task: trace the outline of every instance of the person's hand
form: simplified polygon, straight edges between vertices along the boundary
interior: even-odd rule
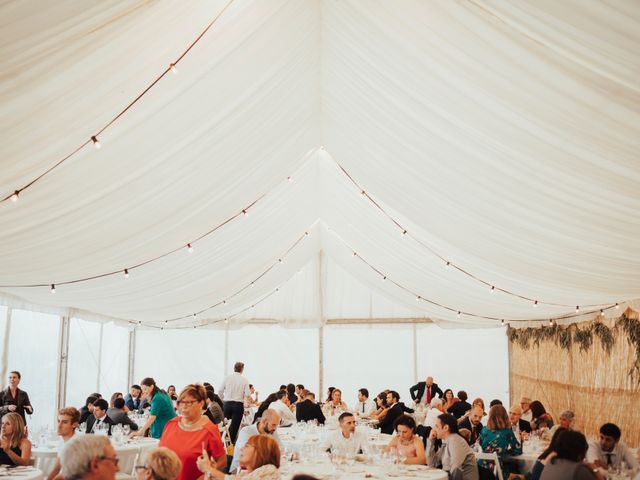
[[[598,467],[599,468],[604,468],[606,471],[607,467],[607,464],[604,462],[600,460],[595,460],[594,464],[593,462],[594,468]]]
[[[435,429],[432,428],[432,429],[429,435],[429,439],[431,440],[435,440],[437,437]]]
[[[209,458],[208,454],[204,446],[204,442],[203,441],[202,451],[201,455],[197,459],[196,463],[199,470],[204,473],[208,473],[211,468],[211,462]]]
[[[17,406],[15,405],[10,405],[9,404],[8,409],[11,412],[15,412],[17,408]]]
[[[131,439],[135,437],[144,435],[144,431],[141,429],[140,429],[136,431],[132,431],[128,436],[129,439]]]

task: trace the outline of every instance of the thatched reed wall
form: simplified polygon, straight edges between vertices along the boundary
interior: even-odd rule
[[[621,319],[613,319],[551,328],[547,326],[544,334],[538,329],[510,330],[510,380],[511,402],[518,402],[522,396],[540,400],[556,420],[560,412],[567,409],[575,412],[577,417],[576,425],[589,437],[596,437],[601,423],[612,422],[620,426],[623,432],[622,441],[633,447],[640,447],[640,374],[637,361],[639,336],[640,332],[637,312],[627,311]],[[613,338],[606,339],[607,332],[593,332],[603,325]],[[583,334],[592,331],[592,342],[588,349],[588,335]],[[612,340],[607,354],[607,340]],[[624,327],[620,320],[626,320]]]

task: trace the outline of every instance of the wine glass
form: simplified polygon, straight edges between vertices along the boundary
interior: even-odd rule
[[[131,431],[131,429],[130,425],[124,424],[122,426],[122,430],[124,434],[127,438]]]

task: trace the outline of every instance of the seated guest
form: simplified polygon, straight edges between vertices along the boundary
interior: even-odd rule
[[[176,453],[169,449],[164,447],[160,447],[151,449],[144,454],[139,464],[135,466],[136,480],[175,480],[181,471],[182,465]]]
[[[67,407],[59,410],[57,421],[57,432],[63,442],[61,446],[59,447],[55,465],[47,477],[47,480],[53,480],[59,473],[61,468],[60,461],[60,457],[61,451],[64,446],[75,434],[75,429],[79,426],[80,413],[75,407]]]
[[[554,435],[558,428],[563,428],[563,429],[580,431],[580,429],[575,427],[575,415],[571,410],[566,410],[561,412],[558,418],[558,423],[553,426],[548,432],[546,432],[543,438],[547,440],[551,438]]]
[[[292,410],[292,406],[290,402],[286,391],[279,390],[276,394],[277,400],[270,404],[269,408],[273,409],[280,415],[281,421],[280,425],[284,427],[290,426],[296,422],[296,417]]]
[[[294,405],[299,401],[298,397],[296,393],[296,388],[294,384],[290,383],[286,385],[287,395],[291,404]]]
[[[131,386],[130,391],[124,398],[126,407],[131,411],[134,412],[142,410],[146,406],[141,402],[142,388],[138,385],[135,384]]]
[[[524,440],[528,435],[531,431],[530,423],[525,421],[521,419],[522,411],[520,405],[513,405],[509,411],[509,419],[511,424],[511,428],[514,433],[516,437],[520,442]]]
[[[369,391],[365,388],[360,388],[358,391],[358,402],[355,408],[358,415],[364,417],[368,417],[376,411],[376,406],[375,402],[369,399]]]
[[[479,480],[479,475],[475,455],[467,442],[457,433],[458,427],[455,417],[449,414],[441,414],[436,421],[435,427],[431,431],[427,445],[427,464],[432,467],[436,467],[441,468],[449,474],[449,478],[459,480]],[[442,440],[443,446],[436,453],[435,446],[435,442],[436,438]]]
[[[324,424],[326,420],[321,408],[314,400],[315,398],[312,393],[303,389],[300,393],[301,400],[296,407],[296,420],[299,422],[317,421],[318,424]]]
[[[25,434],[25,424],[22,416],[17,413],[13,412],[2,416],[0,435],[0,465],[19,466],[25,466],[29,465],[31,454],[31,443],[27,438]]]
[[[458,419],[471,409],[471,405],[467,401],[468,397],[466,392],[461,390],[457,394],[458,401],[453,404],[452,406],[447,409],[447,412],[453,415],[457,419]]]
[[[264,411],[269,408],[272,403],[278,400],[277,395],[276,393],[271,393],[273,394],[268,395],[265,399],[260,405],[254,417],[253,423],[256,423],[261,417]]]
[[[344,412],[339,417],[339,429],[325,438],[320,447],[322,451],[334,450],[346,454],[348,453],[357,454],[362,452],[362,447],[367,445],[367,436],[363,433],[356,430],[356,421],[354,415],[349,412]]]
[[[567,430],[565,427],[558,427],[552,437],[549,445],[537,459],[532,468],[529,480],[539,480],[545,465],[553,459],[557,454],[558,439],[560,438],[560,433]]]
[[[109,402],[109,408],[114,408],[114,401],[118,398],[123,398],[123,394],[120,392],[117,392],[113,393]]]
[[[388,393],[382,392],[376,396],[375,401],[377,409],[370,415],[371,418],[379,421],[383,419],[386,414],[388,410],[389,406],[386,399]]]
[[[213,424],[219,425],[224,419],[224,414],[223,409],[220,405],[215,399],[216,395],[212,390],[205,390],[206,394],[206,408],[204,414]]]
[[[435,425],[436,420],[442,413],[446,413],[443,399],[439,398],[432,399],[430,404],[430,408],[425,418],[424,425],[428,429],[427,436],[429,435],[430,431]]]
[[[167,393],[157,387],[154,379],[150,377],[146,377],[141,382],[143,393],[143,399],[150,403],[149,417],[144,425],[135,432],[130,433],[130,437],[139,436],[144,436],[149,430],[152,438],[160,438],[168,421],[174,418],[176,414],[171,401]]]
[[[252,480],[280,480],[280,474],[279,470],[280,462],[280,449],[278,443],[269,435],[255,435],[250,437],[240,452],[240,466],[242,470],[238,477],[243,479]],[[206,456],[203,456],[198,459],[198,466],[202,472],[209,475],[210,478],[222,480],[227,477],[215,468]]]
[[[536,400],[530,404],[530,409],[532,414],[531,427],[532,431],[540,430],[545,428],[550,429],[553,427],[554,423],[552,418],[550,414],[546,412],[545,408],[541,402]]]
[[[111,436],[111,431],[114,424],[113,420],[107,415],[108,405],[107,401],[101,398],[94,402],[93,407],[93,413],[87,420],[87,424],[86,433],[96,433],[102,425],[107,425],[107,434]]]
[[[409,413],[413,413],[413,410],[406,407],[403,402],[398,401],[401,399],[397,391],[390,391],[387,395],[387,404],[389,405],[389,409],[378,425],[382,433],[392,434],[394,430],[394,421],[405,412]]]
[[[397,435],[393,437],[391,441],[385,449],[386,452],[396,449],[399,455],[406,457],[405,464],[411,464],[426,465],[426,459],[425,448],[421,438],[416,435],[416,425],[415,421],[412,417],[402,414],[394,423]]]
[[[425,382],[419,382],[410,388],[410,395],[413,401],[418,404],[430,405],[431,400],[437,396],[441,398],[443,397],[443,393],[436,383],[433,382],[433,378],[429,376],[426,378]]]
[[[282,443],[277,433],[277,429],[280,422],[280,416],[274,409],[266,409],[259,422],[250,426],[246,426],[240,430],[234,448],[234,452],[233,459],[229,468],[230,473],[236,471],[240,465],[240,456],[242,449],[247,442],[249,438],[255,435],[271,435],[277,442],[280,447],[282,447]]]
[[[177,401],[177,397],[176,388],[174,385],[169,385],[167,388],[167,393],[172,401]]]
[[[530,398],[526,397],[522,397],[520,401],[520,405],[522,410],[522,417],[521,417],[524,421],[531,422],[533,418],[532,413],[530,408],[531,400]]]
[[[347,404],[342,400],[341,395],[341,390],[337,388],[334,388],[331,395],[331,401],[324,404],[323,411],[325,417],[339,415],[347,410],[348,410]]]
[[[255,389],[255,387],[251,384],[249,384],[249,390],[250,394],[246,397],[246,407],[257,406],[261,405],[260,404],[259,399],[259,394]]]
[[[224,468],[227,462],[226,455],[219,432],[218,427],[202,414],[205,405],[206,391],[202,385],[190,384],[181,391],[177,402],[180,415],[169,420],[164,429],[159,445],[173,450],[178,456],[182,464],[182,468],[177,478],[181,480],[194,480],[201,476],[200,472],[196,464],[198,457],[203,454],[203,450],[215,460],[217,468]]]
[[[464,418],[458,425],[458,429],[467,429],[471,432],[469,442],[470,446],[471,445],[475,444],[482,430],[483,426],[481,422],[482,418],[484,414],[483,409],[480,405],[475,405],[470,411],[469,415]]]
[[[77,435],[65,444],[61,453],[61,474],[64,479],[71,480],[114,480],[118,471],[118,457],[108,438],[100,435]]]
[[[556,451],[557,455],[544,468],[541,475],[540,480],[574,480],[603,479],[604,477],[600,471],[596,468],[583,462],[588,448],[587,440],[582,433],[574,431],[567,430],[561,432],[557,441]],[[535,411],[532,407],[532,411],[535,416]]]
[[[128,425],[131,431],[134,431],[138,429],[138,425],[128,417],[126,410],[125,401],[123,397],[119,397],[114,400],[114,407],[107,410],[108,417],[112,420],[115,425]]]
[[[445,389],[443,398],[444,404],[444,410],[446,411],[459,401],[459,399],[454,396],[452,389]]]
[[[594,464],[598,467],[606,469],[610,467],[617,469],[621,468],[623,461],[632,470],[634,475],[640,470],[637,458],[635,456],[624,443],[620,441],[622,433],[619,427],[612,423],[605,423],[600,427],[599,434],[599,439],[591,441],[588,446],[587,461]]]
[[[491,400],[489,405],[490,407],[490,408],[496,405],[503,405],[502,401],[498,399],[494,399],[492,400]]]
[[[333,390],[336,388],[332,386],[329,386],[327,390],[327,397],[324,403],[326,403],[331,402],[332,398]]]
[[[90,394],[85,401],[85,405],[79,409],[80,415],[80,423],[85,423],[89,417],[93,412],[93,403],[99,398]]]
[[[504,460],[507,455],[520,455],[522,451],[519,441],[514,434],[511,428],[511,423],[504,407],[499,403],[490,408],[486,427],[482,429],[479,439],[482,451],[486,453],[497,453],[501,469],[505,478],[509,476],[508,464],[504,463]],[[490,461],[482,460],[478,462],[481,467],[491,469]]]
[[[303,390],[305,390],[305,388],[303,384],[297,384],[295,387],[295,393],[300,397],[302,389]]]

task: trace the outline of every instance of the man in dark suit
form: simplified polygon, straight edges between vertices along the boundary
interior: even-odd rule
[[[522,410],[520,406],[516,404],[511,407],[509,411],[509,418],[515,435],[517,440],[521,442],[521,433],[531,433],[531,427],[530,423],[526,421],[521,418]]]
[[[405,412],[409,413],[413,413],[412,409],[406,407],[403,402],[400,402],[400,395],[395,391],[389,391],[387,394],[387,401],[389,408],[386,415],[380,422],[378,426],[383,434],[394,434],[394,421]]]
[[[458,419],[464,415],[468,411],[471,409],[471,405],[467,401],[468,397],[466,391],[459,391],[457,395],[459,401],[453,404],[447,411],[447,413],[453,414],[455,418]]]
[[[318,424],[325,424],[325,417],[320,406],[315,401],[315,395],[302,388],[299,394],[301,399],[296,406],[296,422],[317,420]]]
[[[87,418],[87,424],[86,433],[95,433],[99,425],[104,424],[108,425],[108,435],[111,435],[111,431],[114,424],[113,420],[107,415],[108,406],[108,402],[102,398],[95,401],[93,405],[93,414]]]
[[[107,410],[107,416],[112,420],[115,425],[128,425],[131,431],[138,430],[138,425],[130,419],[124,409],[125,405],[125,402],[123,398],[116,398],[114,401],[114,407]]]
[[[434,381],[432,377],[427,377],[426,382],[419,382],[410,388],[410,393],[411,397],[414,402],[429,405],[432,399],[436,397],[436,395],[441,398],[443,397],[443,392]]]
[[[458,430],[463,429],[468,429],[471,433],[470,437],[468,441],[469,445],[474,445],[476,442],[482,430],[483,426],[481,422],[482,418],[484,414],[483,409],[479,405],[475,405],[470,411],[468,416],[464,418],[464,420],[458,424]]]

